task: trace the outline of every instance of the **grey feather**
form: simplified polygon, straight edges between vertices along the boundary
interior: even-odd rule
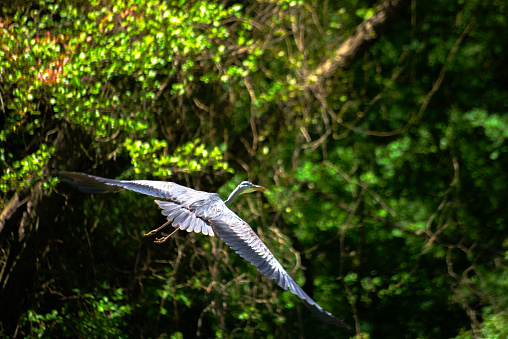
[[[289,288],[292,293],[298,296],[307,307],[322,321],[341,327],[350,328],[331,313],[325,310],[321,307],[301,289],[275,258],[266,246],[247,223],[241,219],[228,209],[208,221],[214,228],[215,232],[233,249],[241,256],[252,264],[257,267],[259,271],[270,279],[275,281],[279,286],[285,289]]]

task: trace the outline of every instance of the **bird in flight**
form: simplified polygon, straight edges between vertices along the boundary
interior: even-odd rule
[[[74,186],[83,192],[96,194],[101,193],[117,192],[125,189],[166,200],[155,200],[168,220],[164,225],[144,235],[152,236],[170,223],[173,227],[190,232],[202,233],[213,237],[215,232],[222,240],[242,257],[247,260],[269,279],[273,280],[285,290],[289,288],[292,293],[298,296],[314,315],[323,322],[350,329],[347,325],[316,303],[294,280],[285,270],[266,246],[249,225],[227,207],[241,194],[264,190],[262,186],[255,185],[247,181],[241,182],[224,202],[218,194],[195,190],[172,182],[144,180],[114,180],[76,172],[59,172],[60,176],[68,183]],[[171,235],[156,240],[157,244],[167,240]]]

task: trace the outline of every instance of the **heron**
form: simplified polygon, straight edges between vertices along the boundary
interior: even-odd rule
[[[350,327],[329,312],[324,309],[305,292],[284,269],[268,248],[248,224],[227,207],[237,198],[243,194],[264,190],[265,188],[247,181],[243,181],[236,187],[224,202],[218,194],[195,190],[173,182],[144,180],[118,180],[105,178],[77,172],[62,172],[58,174],[68,183],[74,186],[82,192],[94,194],[116,192],[123,190],[129,190],[165,200],[155,200],[168,222],[144,235],[152,236],[171,223],[175,230],[183,230],[212,236],[216,233],[226,244],[257,268],[259,272],[275,282],[285,290],[289,289],[294,294],[300,298],[303,303],[317,318],[326,323],[349,329]],[[165,237],[156,239],[157,244],[167,240],[174,232]]]

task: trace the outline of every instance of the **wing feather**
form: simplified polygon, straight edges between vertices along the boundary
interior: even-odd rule
[[[172,222],[174,227],[179,227],[183,230],[200,232],[206,235],[214,236],[214,233],[211,226],[206,223],[203,219],[195,220],[194,214],[194,210],[191,206],[202,206],[204,201],[217,201],[218,194],[199,191],[170,182],[143,180],[117,180],[104,178],[77,172],[59,172],[60,176],[67,182],[85,193],[96,193],[94,194],[117,192],[124,189],[133,191],[147,195],[170,200],[171,201],[156,201],[162,209],[162,214],[166,216],[168,221]],[[198,223],[200,227],[195,227]]]
[[[199,191],[171,182],[144,180],[117,180],[99,177],[77,172],[59,172],[59,175],[68,183],[74,186],[85,193],[105,193],[116,192],[125,189],[152,196],[159,198],[168,199],[182,204],[189,203],[188,199],[213,193]]]
[[[201,232],[202,228],[201,222],[200,224],[197,218],[195,218],[191,221],[193,224],[194,232],[199,233]]]
[[[307,307],[322,321],[328,323],[341,327],[350,328],[331,313],[325,310],[320,306],[308,295],[303,290],[284,269],[266,246],[247,223],[240,218],[226,207],[221,213],[217,214],[208,220],[209,224],[212,225],[219,237],[242,257],[258,268],[259,272],[276,282],[279,286],[285,289],[289,288],[292,293],[298,296]]]
[[[186,220],[182,223],[187,224],[187,229],[186,227],[187,232],[193,232],[195,227],[194,226],[194,219],[193,214],[189,214],[186,219]]]
[[[190,232],[202,233],[206,235],[215,236],[212,228],[207,221],[199,217],[192,211],[183,206],[171,201],[154,200],[159,206],[162,210],[162,214],[166,216],[168,221],[171,221],[174,228],[179,227],[183,230]]]
[[[185,210],[185,209],[181,209],[174,213],[177,214],[179,214],[178,215],[174,217],[173,224],[174,227],[179,227],[183,230],[185,230],[188,226],[185,222],[188,216],[188,211]]]

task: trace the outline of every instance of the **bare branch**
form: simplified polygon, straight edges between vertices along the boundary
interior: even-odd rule
[[[362,52],[380,37],[380,33],[384,31],[405,8],[409,4],[410,0],[386,0],[378,8],[377,12],[370,18],[358,26],[355,35],[345,40],[334,53],[332,58],[327,60],[315,69],[307,78],[307,87],[315,91],[320,89],[324,79],[331,77],[339,68],[346,69],[360,56]]]

